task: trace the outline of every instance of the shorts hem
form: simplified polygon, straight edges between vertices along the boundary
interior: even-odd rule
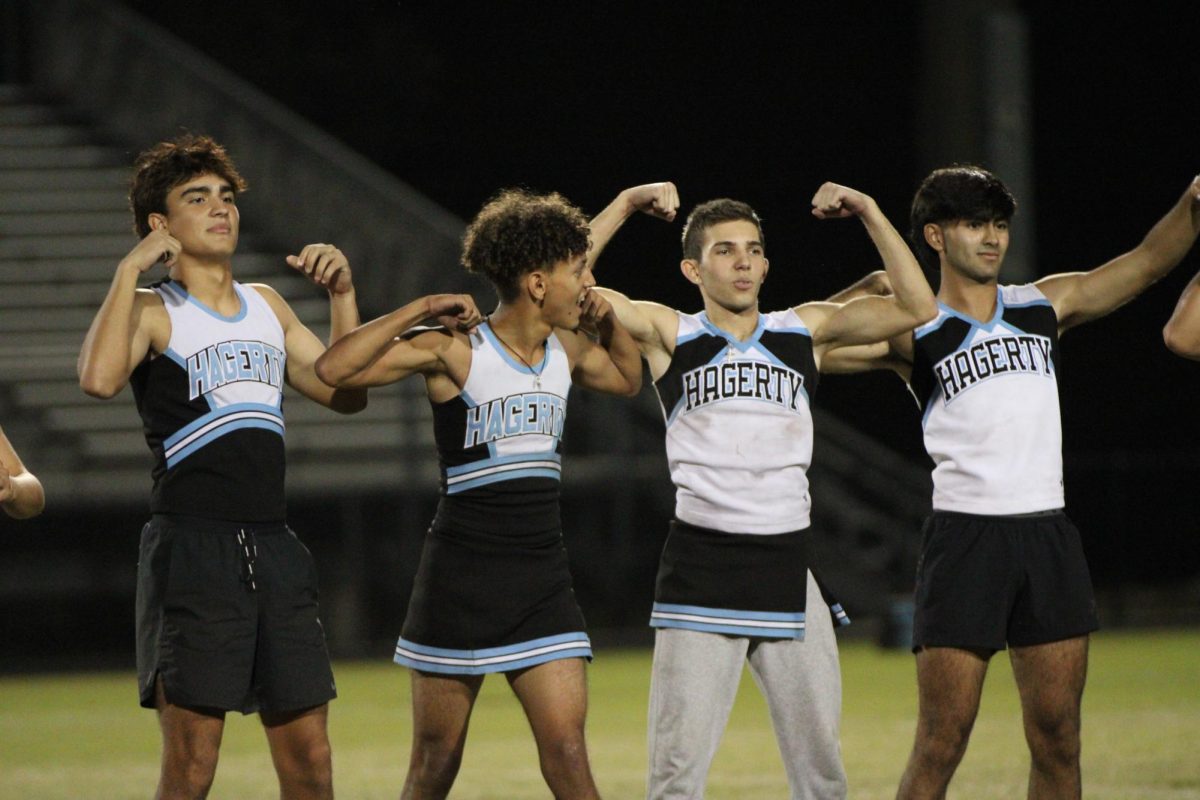
[[[581,631],[543,637],[511,645],[476,650],[433,647],[412,642],[401,637],[396,646],[394,660],[397,664],[425,672],[459,675],[475,675],[513,671],[556,660],[580,657],[590,661],[593,656],[589,637]]]

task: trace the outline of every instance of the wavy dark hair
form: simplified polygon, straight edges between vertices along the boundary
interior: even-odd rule
[[[580,209],[558,193],[539,194],[518,187],[501,191],[485,204],[468,226],[464,235],[461,262],[469,272],[483,275],[490,280],[502,300],[510,302],[517,298],[519,278],[534,270],[551,268],[556,264],[586,253],[590,246],[588,220]]]
[[[930,223],[938,224],[960,220],[981,221],[1009,220],[1016,214],[1017,202],[1008,187],[994,174],[978,165],[957,165],[936,169],[920,183],[911,206],[909,238],[924,268],[935,274],[939,268],[938,253],[925,241],[924,226]]]
[[[166,199],[171,190],[194,177],[208,173],[218,175],[232,186],[236,195],[247,190],[247,185],[223,147],[209,136],[186,133],[173,139],[160,142],[137,155],[129,188],[129,201],[134,220],[134,229],[139,238],[144,238],[151,231],[148,218],[151,213],[167,214]]]

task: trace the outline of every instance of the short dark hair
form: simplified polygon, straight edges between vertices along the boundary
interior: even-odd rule
[[[223,147],[209,136],[184,133],[173,139],[161,142],[137,155],[129,190],[129,201],[134,220],[134,230],[141,239],[151,231],[148,218],[151,213],[166,214],[166,199],[171,190],[194,177],[208,173],[217,175],[230,184],[236,194],[246,190],[247,185]]]
[[[925,241],[924,228],[929,223],[937,224],[959,220],[1010,220],[1016,212],[1017,203],[1010,190],[996,175],[978,165],[955,165],[935,170],[926,177],[915,194],[910,211],[910,239],[922,264],[926,269],[936,272],[939,266],[938,253]]]
[[[548,268],[586,253],[589,248],[589,223],[582,211],[559,193],[539,194],[525,189],[509,188],[501,191],[485,204],[468,226],[464,235],[461,262],[469,272],[481,274],[490,280],[502,300],[511,301],[517,296],[519,277],[533,270]]]
[[[697,205],[688,216],[682,235],[683,259],[698,260],[702,257],[703,240],[706,230],[714,225],[726,222],[744,220],[753,223],[758,230],[760,242],[765,243],[762,227],[762,221],[752,207],[745,202],[724,198],[719,198]]]

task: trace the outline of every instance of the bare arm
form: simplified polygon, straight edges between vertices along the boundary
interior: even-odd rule
[[[604,393],[632,396],[641,391],[642,371],[640,352],[637,344],[618,319],[610,302],[598,292],[588,291],[581,318],[581,329],[595,331],[596,341],[581,332],[560,331],[560,338],[567,348],[572,367],[572,381],[584,387]]]
[[[649,301],[635,301],[612,289],[597,287],[592,290],[598,293],[610,303],[617,319],[633,338],[651,370],[652,377],[656,380],[668,369],[673,354],[679,319],[678,314],[669,307]]]
[[[868,274],[849,286],[830,296],[825,302],[840,304],[844,304],[860,297],[871,296],[887,296],[893,294],[887,274],[884,270],[876,270]]]
[[[1177,202],[1134,249],[1091,271],[1051,275],[1035,283],[1051,303],[1058,317],[1060,332],[1108,314],[1131,300],[1174,268],[1187,253],[1200,233],[1200,176],[1197,176]]]
[[[150,231],[118,265],[108,292],[85,337],[77,364],[77,372],[81,387],[88,395],[108,399],[119,393],[127,383],[132,372],[145,357],[153,345],[165,346],[166,333],[156,329],[151,308],[160,301],[153,292],[137,289],[137,282],[140,275],[161,261],[173,265],[181,248],[180,243],[166,232],[165,227]]]
[[[1200,273],[1188,283],[1181,296],[1170,319],[1163,330],[1164,341],[1169,349],[1178,355],[1191,359],[1200,360]]]
[[[587,259],[587,267],[593,268],[599,256],[613,236],[630,216],[639,211],[667,221],[673,221],[679,206],[678,193],[673,183],[663,182],[631,187],[620,192],[614,200],[590,221],[590,247]]]
[[[26,519],[40,514],[44,508],[45,500],[43,487],[35,475],[27,470],[1,428],[0,430],[0,505],[9,516],[19,519]]]
[[[483,318],[470,295],[447,295],[427,296],[411,302],[348,333],[331,346],[317,361],[316,371],[321,380],[330,385],[342,387],[362,387],[386,385],[419,372],[426,373],[438,369],[441,362],[438,350],[429,346],[438,340],[425,337],[409,340],[399,338],[405,331],[426,320],[435,318],[451,331],[467,331],[479,324]]]
[[[901,236],[882,213],[873,199],[859,192],[836,184],[825,183],[813,198],[813,214],[820,219],[859,216],[880,254],[893,294],[863,296],[839,306],[824,304],[807,304],[796,309],[810,327],[819,358],[827,351],[838,347],[882,341],[931,320],[937,313],[936,300],[915,257]]]

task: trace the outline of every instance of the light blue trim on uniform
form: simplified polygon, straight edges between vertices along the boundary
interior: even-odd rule
[[[491,328],[490,323],[485,321],[477,327],[492,346],[507,364],[523,374],[529,374],[536,378],[541,376],[547,365],[551,348],[549,336],[543,343],[543,357],[536,370],[527,364],[519,362],[510,355],[507,348],[499,339]]]
[[[186,370],[186,361],[179,353],[168,347],[162,354],[175,363]]]
[[[218,429],[207,433],[169,457],[165,459],[167,468],[172,467],[201,448],[221,437],[236,430],[249,429],[263,429],[278,433],[281,437],[285,435],[283,426],[260,418],[261,419],[245,419],[223,425]]]
[[[532,477],[541,477],[561,481],[561,455],[552,450],[538,453],[526,453],[490,458],[446,469],[446,494],[453,494],[481,486],[503,481]]]
[[[843,608],[840,603],[836,603],[830,607],[831,614],[836,625],[840,627],[851,624],[851,621],[847,613]]]
[[[218,409],[195,420],[177,431],[163,441],[164,456],[168,469],[205,445],[232,431],[247,428],[259,428],[273,431],[283,436],[286,429],[279,409],[273,406],[255,403],[238,403]],[[185,442],[176,452],[170,452]],[[195,435],[195,441],[187,441]]]
[[[193,296],[171,279],[169,283],[163,286],[171,286],[177,296],[181,299],[192,304],[219,321],[230,323],[240,322],[248,312],[248,303],[241,291],[240,285],[234,284],[233,288],[240,301],[240,309],[234,316],[226,316],[221,314],[200,301]]]
[[[983,322],[958,311],[943,303],[939,299],[938,305],[944,312],[965,322],[975,328],[979,328],[990,333],[1000,321],[1005,307],[1001,289],[997,285],[996,294],[996,307],[993,316],[987,322]]]
[[[675,628],[743,636],[775,638],[787,638],[803,640],[805,627],[805,612],[778,612],[746,611],[664,603],[657,603],[653,604],[650,622],[651,627]]]
[[[580,631],[549,636],[512,645],[476,650],[439,648],[422,645],[400,638],[395,649],[394,663],[423,671],[447,674],[482,674],[511,671],[551,661],[577,657],[592,659],[592,650],[587,633]]]
[[[745,352],[757,343],[765,328],[766,318],[764,314],[758,313],[757,325],[753,333],[744,341],[739,340],[731,334],[713,324],[707,317],[707,313],[702,311],[696,316],[712,335],[725,339],[731,346],[740,351]]]
[[[1053,308],[1052,304],[1048,299],[1042,298],[1044,299],[1036,299],[1025,302],[1017,303],[1008,302],[1004,305],[1008,308],[1023,308],[1033,306],[1045,306]]]

